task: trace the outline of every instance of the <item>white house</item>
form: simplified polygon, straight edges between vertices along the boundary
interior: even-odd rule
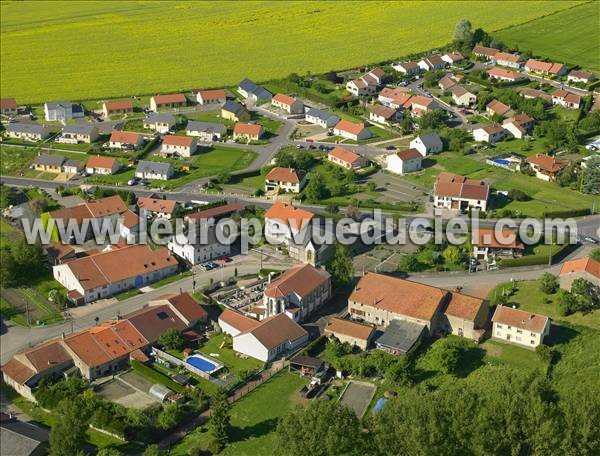
[[[488,76],[489,75],[490,79],[494,79],[506,82],[513,82],[523,77],[524,76],[515,71],[499,67],[494,67],[487,71]]]
[[[572,70],[567,77],[567,82],[581,82],[586,84],[595,80],[596,76],[592,73],[588,71],[582,70]]]
[[[85,113],[83,107],[79,104],[73,103],[66,101],[62,101],[58,102],[45,102],[44,107],[45,121],[62,121],[62,122],[73,119],[83,118]]]
[[[563,89],[557,89],[551,94],[552,98],[552,105],[559,105],[565,108],[574,109],[579,109],[581,102],[581,97],[573,92],[569,92]]]
[[[304,104],[299,100],[293,97],[281,93],[277,93],[272,99],[271,102],[272,106],[283,110],[289,114],[299,114],[304,113]]]
[[[310,108],[306,113],[305,120],[310,123],[318,125],[324,128],[331,128],[335,126],[340,120],[340,118],[326,111],[314,108]]]
[[[472,209],[477,209],[486,212],[489,195],[489,185],[484,182],[479,180],[467,179],[466,177],[446,172],[442,172],[437,176],[433,193],[434,198],[433,207],[463,212]]]
[[[152,114],[146,117],[143,121],[143,128],[150,129],[162,134],[166,134],[176,125],[176,121],[175,117],[171,114],[165,113],[160,114]]]
[[[434,132],[419,135],[409,143],[411,149],[415,149],[419,151],[423,157],[425,157],[430,154],[438,153],[443,151],[443,143],[439,135]]]
[[[191,157],[196,150],[197,144],[195,139],[190,137],[171,135],[164,135],[160,154],[163,156],[173,157],[171,156],[180,157]]]
[[[404,174],[416,171],[421,169],[423,155],[416,149],[408,149],[387,156],[387,170],[396,174]]]
[[[456,51],[445,54],[441,57],[443,61],[451,65],[452,65],[459,62],[463,60],[464,58],[460,52]]]
[[[186,135],[198,137],[201,141],[217,141],[223,139],[227,131],[226,125],[221,124],[204,122],[188,121],[186,128]]]
[[[331,150],[328,154],[328,160],[333,163],[348,169],[358,170],[366,166],[366,159],[362,156],[344,148],[338,146]]]
[[[522,58],[519,54],[502,52],[498,52],[493,56],[493,60],[499,65],[514,68],[521,68],[523,64]]]
[[[376,94],[377,90],[383,83],[383,79],[385,75],[384,71],[380,68],[376,68],[357,79],[349,81],[346,85],[346,89],[354,96],[359,97],[371,96]]]
[[[115,173],[119,170],[120,166],[119,162],[115,159],[110,157],[106,157],[97,155],[89,158],[86,165],[86,172],[89,174],[102,174],[106,175]]]
[[[378,101],[385,106],[387,106],[396,109],[403,109],[410,108],[410,101],[412,98],[412,94],[397,88],[385,87],[381,90],[378,96]]]
[[[87,303],[98,299],[105,298],[132,288],[140,288],[175,273],[178,267],[177,261],[170,254],[166,247],[153,250],[146,245],[139,244],[119,248],[76,259],[65,263],[53,266],[53,277],[66,289],[69,300],[75,303]]]
[[[521,113],[503,121],[503,128],[513,135],[515,138],[520,139],[524,138],[528,134],[530,134],[534,126],[535,120],[524,113]]]
[[[543,343],[544,337],[549,336],[551,326],[550,319],[546,316],[532,313],[519,309],[499,305],[496,309],[492,318],[493,327],[492,330],[492,338],[503,341],[512,343],[533,349]]]
[[[306,184],[306,173],[301,170],[297,170],[290,168],[275,167],[269,171],[269,172],[265,177],[265,192],[273,192],[284,191],[292,193],[299,193]]]
[[[196,225],[195,233],[188,232],[186,235],[174,236],[169,240],[167,247],[173,254],[182,259],[189,264],[194,265],[231,255],[231,244],[218,242],[217,234],[217,230],[220,230],[219,234],[223,234],[222,227],[203,221]]]
[[[392,68],[397,71],[406,75],[413,75],[417,74],[421,71],[421,67],[419,66],[417,62],[402,62],[397,64],[392,65]]]
[[[283,314],[280,314],[264,320],[255,327],[245,332],[241,332],[237,335],[233,337],[233,350],[264,362],[269,362],[293,352],[305,345],[308,341],[309,337],[308,333],[297,323]]]
[[[142,179],[157,180],[168,180],[173,176],[174,172],[173,166],[169,163],[140,160],[138,163],[135,173],[135,176]]]
[[[137,205],[140,216],[145,218],[152,217],[171,219],[174,212],[178,205],[177,201],[168,199],[148,197],[142,197],[140,196],[137,201]]]
[[[354,123],[347,120],[342,120],[338,122],[334,128],[334,134],[342,137],[350,139],[356,141],[367,139],[372,136],[371,132],[361,123]]]
[[[373,122],[386,125],[390,125],[396,123],[401,117],[401,112],[394,108],[378,104],[374,104],[369,107],[369,120]]]
[[[472,93],[463,87],[456,85],[450,89],[451,95],[454,102],[457,106],[470,106],[476,103],[477,99],[476,95]]]
[[[226,95],[224,89],[214,89],[212,90],[199,90],[196,94],[196,99],[198,103],[202,105],[211,104],[224,104],[226,101]]]
[[[281,244],[288,245],[293,242],[295,236],[304,229],[309,230],[309,225],[315,214],[282,202],[276,202],[265,212],[265,237],[268,242],[275,244]]]
[[[422,70],[427,71],[435,71],[443,69],[447,64],[439,54],[433,54],[419,61],[418,65]]]
[[[315,267],[309,264],[293,266],[267,285],[264,291],[262,307],[264,308],[263,318],[271,317],[275,315],[284,314],[296,322],[302,322],[315,311],[326,303],[332,297],[331,275],[322,268]]]
[[[491,144],[495,144],[505,139],[507,132],[501,125],[497,124],[493,124],[491,125],[481,126],[473,130],[473,136],[476,142],[486,142]]]
[[[112,149],[118,149],[127,151],[139,149],[144,143],[144,138],[141,134],[133,132],[119,131],[112,131],[109,141],[109,147]]]

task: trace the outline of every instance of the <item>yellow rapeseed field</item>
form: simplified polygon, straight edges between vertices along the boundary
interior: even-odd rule
[[[16,97],[20,104],[62,99],[78,100],[173,91],[198,87],[211,87],[234,84],[246,76],[260,81],[289,74],[327,71],[398,57],[450,42],[455,23],[465,16],[477,27],[493,30],[524,22],[582,2],[517,1],[513,2],[476,1],[382,2],[251,2],[120,1],[116,2],[82,1],[4,1],[0,4],[1,20],[1,95]]]

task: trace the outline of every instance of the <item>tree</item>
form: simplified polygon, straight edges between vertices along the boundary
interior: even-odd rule
[[[46,271],[44,266],[45,262],[45,255],[42,247],[40,243],[28,244],[26,239],[22,238],[15,243],[11,245],[9,252],[3,252],[1,266],[1,275],[4,286],[10,285],[15,286],[22,284],[29,283],[34,279],[38,277]]]
[[[414,129],[413,122],[410,116],[406,115],[405,115],[400,122],[400,130],[401,128],[403,134],[407,134],[411,133]]]
[[[159,449],[158,445],[154,444],[152,444],[147,447],[143,453],[143,456],[160,456],[161,452]]]
[[[541,361],[547,364],[549,364],[552,360],[553,356],[553,352],[551,348],[546,345],[542,344],[541,344],[536,347],[535,351]]]
[[[447,117],[446,111],[439,109],[434,109],[427,112],[420,117],[418,121],[420,127],[424,130],[435,130],[440,128],[445,125],[445,121]]]
[[[211,416],[209,422],[209,428],[213,441],[221,450],[228,441],[230,430],[230,407],[226,390],[220,388],[212,398],[211,405]]]
[[[310,178],[309,182],[304,190],[304,194],[308,202],[314,203],[320,201],[325,198],[329,196],[325,185],[322,178],[319,173],[313,173]]]
[[[175,328],[169,328],[162,333],[158,339],[158,343],[162,346],[168,349],[175,350],[181,350],[184,344],[184,340],[183,336],[181,332]]]
[[[0,207],[2,209],[14,204],[16,201],[15,190],[11,187],[9,187],[3,184],[0,184]]]
[[[436,369],[447,374],[455,374],[461,362],[461,360],[471,347],[469,346],[470,342],[468,340],[456,337],[446,337],[448,338],[441,339],[434,343],[426,355],[427,358],[432,366]]]
[[[466,256],[462,249],[459,246],[451,245],[444,249],[443,254],[444,259],[448,262],[457,265],[464,263],[466,260]]]
[[[541,278],[540,283],[540,289],[543,293],[548,294],[552,294],[556,292],[559,288],[559,284],[556,276],[550,273],[544,273]]]
[[[600,193],[600,156],[595,156],[588,160],[585,168],[582,173],[583,188],[582,189],[584,193],[592,194],[596,194]]]
[[[390,367],[385,370],[385,380],[397,386],[410,386],[413,381],[413,367],[411,363],[408,358],[404,356],[404,357],[397,358],[397,362],[393,363]]]
[[[332,277],[332,281],[335,286],[344,285],[349,283],[354,275],[354,269],[352,257],[348,246],[339,243],[335,243],[334,252],[327,264],[327,269]]]
[[[181,404],[176,403],[165,405],[163,409],[159,414],[157,418],[157,423],[158,427],[165,431],[174,427],[182,420],[183,416],[183,410]]]
[[[120,456],[124,453],[115,448],[107,447],[105,448],[101,448],[96,454],[96,456]]]
[[[589,256],[593,259],[597,261],[600,261],[600,248],[596,248],[592,250]]]
[[[531,198],[528,194],[523,191],[519,189],[512,189],[508,191],[508,196],[511,200],[518,201],[527,201],[531,200]]]
[[[365,442],[365,437],[361,431],[361,426],[355,414],[349,408],[342,406],[336,401],[317,400],[319,401],[312,401],[308,407],[297,407],[280,420],[275,435],[275,454],[284,456],[293,455],[330,456],[345,455],[350,456],[367,454]]]
[[[473,37],[472,29],[472,25],[469,20],[463,18],[456,24],[453,39],[455,46],[462,49],[466,48],[470,48]]]
[[[560,289],[557,294],[557,301],[556,299],[559,314],[562,316],[567,316],[575,312],[577,308],[577,301],[574,295],[568,291]]]
[[[415,272],[421,270],[422,266],[421,262],[418,259],[415,254],[406,254],[401,257],[399,263],[398,269],[402,272]]]
[[[64,398],[59,404],[54,415],[56,419],[55,423],[51,428],[49,440],[50,444],[50,456],[74,456],[80,454],[84,445],[89,422],[89,418],[88,414],[84,412],[86,409],[80,397]]]
[[[339,206],[335,203],[331,202],[326,205],[326,209],[328,213],[333,214],[338,214],[339,210]]]

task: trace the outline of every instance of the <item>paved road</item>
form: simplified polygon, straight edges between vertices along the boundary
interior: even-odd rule
[[[142,307],[150,301],[168,293],[176,293],[182,290],[191,292],[193,287],[193,277],[186,277],[181,280],[119,302],[113,302],[106,300],[71,309],[72,319],[55,325],[33,328],[26,328],[16,325],[10,321],[4,321],[7,331],[1,336],[0,353],[0,364],[5,363],[15,353],[28,347],[56,337],[60,337],[62,333],[69,334],[72,330],[78,331],[94,325],[96,316],[101,321],[115,318],[119,315],[124,315]],[[240,275],[258,272],[260,261],[257,254],[250,254],[236,257],[233,262],[227,264],[224,268],[196,274],[196,290],[209,285],[211,277],[215,282],[233,277],[235,267]],[[291,265],[291,261],[283,261],[273,258],[267,258],[263,263],[266,268],[285,269]]]

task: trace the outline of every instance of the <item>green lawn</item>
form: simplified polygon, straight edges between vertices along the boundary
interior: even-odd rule
[[[230,342],[222,347],[223,342],[227,337],[221,333],[211,338],[202,345],[198,351],[212,357],[225,365],[232,373],[236,374],[245,371],[256,371],[262,367],[262,363],[259,361],[252,358],[244,359],[236,355],[232,348]],[[217,354],[220,356],[215,356],[212,354]]]
[[[284,77],[293,72],[305,74],[356,67],[438,47],[450,42],[455,24],[463,17],[468,17],[472,23],[489,31],[496,30],[537,18],[572,5],[577,2],[515,2],[508,8],[498,8],[495,3],[483,2],[476,3],[420,2],[400,3],[366,2],[357,10],[354,3],[320,2],[317,7],[313,2],[192,2],[177,4],[169,2],[89,2],[60,2],[2,2],[0,11],[2,44],[0,56],[2,63],[1,93],[15,98],[21,103],[43,102],[49,99],[87,100],[178,91],[185,89],[231,86],[247,76],[259,82]],[[203,72],[188,62],[191,56],[201,56]],[[171,39],[174,33],[182,30],[195,39]],[[280,25],[294,17],[294,34]],[[581,27],[585,36],[589,36],[589,27]],[[564,46],[573,46],[573,40],[567,39]],[[249,38],[248,30],[260,31]],[[366,42],[376,42],[377,46],[365,46]],[[25,55],[27,71],[22,70]]]
[[[139,294],[141,294],[140,290],[136,288],[130,290],[128,290],[115,295],[114,294],[114,298],[118,301],[122,301],[130,298]]]
[[[597,37],[596,31],[600,22],[600,8],[598,2],[589,2],[589,3],[520,25],[501,30],[493,35],[509,45],[517,45],[521,51],[530,50],[535,54],[572,65],[580,65],[584,68],[600,74],[600,40],[591,37],[590,33]]]
[[[288,412],[296,401],[294,397],[302,386],[307,383],[307,379],[291,373],[284,372],[277,375],[234,404],[231,410],[231,424],[233,429],[230,443],[221,454],[225,455],[246,456],[272,455],[273,451],[274,433],[278,420]],[[211,438],[206,425],[197,429],[171,450],[171,456],[186,455],[196,448],[206,449]]]
[[[543,369],[544,365],[535,352],[518,346],[500,342],[489,339],[482,343],[480,346],[486,353],[484,358],[485,362],[493,364],[505,364],[522,369]]]
[[[25,173],[28,169],[29,165],[37,155],[37,151],[33,148],[13,147],[2,144],[0,147],[0,173],[3,175],[7,175],[18,176],[21,172]]]
[[[133,370],[140,375],[153,383],[158,383],[162,385],[167,387],[173,391],[180,393],[184,392],[184,387],[176,383],[167,376],[149,366],[143,364],[133,359],[130,363]]]
[[[533,281],[521,281],[517,282],[517,288],[515,293],[509,298],[509,302],[516,305],[520,308],[531,312],[549,316],[552,320],[564,322],[577,325],[586,326],[595,329],[600,330],[600,309],[586,314],[579,312],[565,317],[559,315],[556,300],[556,294],[546,295],[540,289],[538,280]],[[491,291],[488,297],[491,298],[495,295],[502,293],[502,290],[510,290],[512,287],[511,283],[499,284],[495,289]]]

